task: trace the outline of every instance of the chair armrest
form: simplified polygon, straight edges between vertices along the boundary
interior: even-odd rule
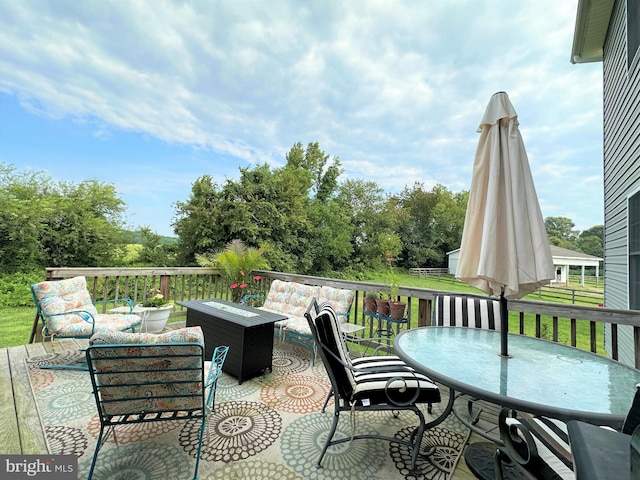
[[[134,303],[132,299],[128,298],[118,298],[114,299],[110,299],[91,302],[95,305],[105,305],[113,303],[114,304],[121,303],[125,303],[129,306],[130,310],[129,313],[131,313],[133,309],[134,305]]]
[[[59,313],[55,313],[51,314],[41,313],[43,320],[47,317],[63,316],[70,315],[76,315],[80,316],[82,320],[91,323],[95,323],[95,319],[93,314],[88,311],[84,310],[75,310]]]

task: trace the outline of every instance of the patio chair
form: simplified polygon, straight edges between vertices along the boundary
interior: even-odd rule
[[[418,404],[439,403],[441,399],[438,387],[427,377],[415,371],[396,356],[363,357],[358,363],[351,361],[337,317],[331,306],[327,304],[318,305],[314,297],[305,314],[318,350],[328,374],[334,394],[334,403],[335,411],[332,425],[316,466],[321,469],[322,459],[330,446],[361,439],[379,439],[406,445],[412,450],[411,469],[415,470],[416,463],[425,430],[443,421],[442,415],[427,424]],[[353,415],[359,411],[387,411],[396,412],[400,410],[413,411],[418,418],[418,425],[409,440],[370,434],[347,437],[334,439],[341,411]]]
[[[134,331],[141,322],[141,318],[137,315],[129,313],[125,314],[109,314],[99,313],[96,304],[123,303],[128,304],[130,313],[133,307],[133,301],[129,299],[115,299],[92,303],[85,277],[80,276],[67,279],[55,281],[46,281],[31,285],[31,290],[37,310],[37,314],[43,322],[43,335],[51,337],[52,345],[55,338],[89,338],[95,333],[111,331]],[[86,369],[86,365],[45,365],[40,368],[65,368]]]
[[[573,458],[575,476],[576,480],[601,480],[630,478],[635,479],[640,478],[640,385],[637,385],[634,400],[620,432],[600,427],[576,420],[567,422],[567,427]]]
[[[216,348],[205,381],[204,336],[199,326],[177,330],[163,334],[113,332],[97,334],[92,337],[86,355],[95,399],[100,421],[100,430],[88,477],[91,480],[96,465],[98,454],[112,433],[116,438],[115,426],[168,421],[201,420],[200,430],[193,479],[197,479],[201,451],[208,413],[214,410],[216,383],[221,374],[228,347],[220,346]]]
[[[434,297],[434,306],[433,325],[440,326],[451,326],[500,330],[500,304],[499,300],[494,298],[471,295],[455,294],[436,294]]]

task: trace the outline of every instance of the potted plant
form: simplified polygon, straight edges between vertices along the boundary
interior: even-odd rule
[[[377,310],[376,301],[379,295],[375,292],[370,291],[365,294],[364,303],[364,309],[365,313],[376,313]]]
[[[385,292],[379,292],[378,297],[376,300],[376,306],[378,315],[385,316],[389,316],[389,299],[385,297],[387,296]]]
[[[389,301],[389,315],[392,319],[397,320],[401,320],[404,318],[404,314],[406,306],[406,302],[398,301]]]
[[[393,259],[389,257],[387,259],[390,269],[388,277],[388,281],[390,286],[389,305],[389,316],[395,320],[400,320],[404,318],[404,312],[406,307],[406,303],[399,300],[399,278],[391,263]]]
[[[212,255],[196,255],[196,259],[200,265],[212,268],[218,268],[222,270],[223,277],[228,284],[231,294],[232,301],[236,303],[240,303],[245,295],[255,294],[259,284],[261,277],[251,273],[258,269],[269,269],[270,267],[263,255],[263,250],[246,246],[243,241],[237,239],[228,243],[224,250]]]
[[[152,288],[147,293],[142,303],[136,305],[135,312],[140,314],[142,321],[142,330],[151,333],[158,333],[163,330],[167,322],[173,307],[173,302],[166,299],[160,290]]]

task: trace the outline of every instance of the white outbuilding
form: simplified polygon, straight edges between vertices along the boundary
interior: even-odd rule
[[[556,278],[551,282],[557,284],[568,284],[569,267],[581,267],[581,277],[580,284],[584,287],[585,273],[585,268],[589,267],[595,269],[594,277],[599,278],[599,271],[600,265],[603,259],[586,253],[573,251],[565,248],[550,245],[551,252],[556,273]],[[460,250],[459,248],[455,250],[447,252],[449,273],[455,275],[457,267]]]

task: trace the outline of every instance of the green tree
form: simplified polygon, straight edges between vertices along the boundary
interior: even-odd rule
[[[580,237],[587,237],[594,236],[598,237],[602,241],[604,241],[604,225],[596,225],[594,226],[589,228],[585,230],[580,233]]]
[[[576,242],[577,247],[579,251],[602,258],[604,257],[604,250],[602,240],[601,238],[595,235],[587,236],[583,236],[581,235]]]
[[[44,218],[45,202],[44,193],[52,187],[51,181],[40,172],[31,172],[17,173],[13,166],[0,164],[0,270],[9,273],[31,269],[46,264],[43,250],[39,246],[39,240],[40,226]]]
[[[140,240],[141,247],[136,259],[136,263],[151,266],[171,266],[175,265],[175,249],[173,244],[164,243],[161,236],[153,231],[148,227],[141,227],[136,233]]]
[[[286,156],[287,167],[298,169],[302,172],[308,173],[311,177],[313,182],[312,187],[315,194],[315,198],[322,202],[330,198],[336,191],[338,183],[338,177],[344,172],[340,167],[340,162],[337,156],[333,157],[333,162],[329,164],[329,155],[320,149],[318,142],[309,142],[305,151],[301,143],[297,141]]]
[[[576,241],[576,246],[579,251],[602,258],[604,257],[604,225],[596,225],[581,232],[578,239]]]
[[[118,196],[113,186],[93,180],[86,180],[77,185],[69,182],[55,183],[41,172],[17,172],[14,166],[0,164],[0,230],[3,240],[0,244],[0,258],[3,271],[8,272],[51,266],[111,266],[117,264],[124,255],[126,238],[122,229],[125,204]]]
[[[431,191],[425,190],[423,184],[417,182],[410,188],[405,188],[396,198],[400,212],[397,216],[399,220],[398,232],[403,244],[403,257],[401,265],[407,268],[423,266],[432,266],[437,267],[446,265],[446,252],[459,247],[462,233],[468,193],[454,194],[445,187],[441,185],[434,186]]]
[[[177,253],[179,263],[186,265],[195,264],[195,254],[214,250],[221,247],[228,241],[224,226],[217,221],[221,218],[222,198],[220,188],[213,180],[211,176],[207,174],[197,179],[193,184],[189,199],[184,202],[175,202],[176,213],[172,225],[178,238]]]
[[[567,246],[564,248],[572,248],[572,245],[578,236],[578,232],[574,229],[575,225],[572,220],[566,217],[546,217],[544,220],[548,237],[556,237],[564,241]]]
[[[349,214],[351,231],[350,243],[352,248],[350,267],[353,270],[369,269],[373,270],[381,268],[384,261],[383,257],[385,252],[382,238],[395,233],[394,218],[390,211],[392,207],[382,188],[375,182],[358,179],[348,179],[338,187],[337,200]]]
[[[118,197],[114,186],[93,180],[86,180],[77,185],[70,183],[59,184],[57,193],[49,196],[52,208],[46,210],[40,237],[40,245],[44,252],[48,266],[115,266],[125,256],[126,236],[122,228],[124,222],[122,216],[125,209],[125,203]]]
[[[261,247],[272,268],[285,272],[310,273],[331,270],[346,263],[350,255],[349,235],[348,214],[336,200],[337,178],[340,173],[339,160],[335,157],[330,163],[328,155],[321,151],[317,143],[310,143],[306,150],[297,142],[287,155],[285,167],[273,169],[266,164],[240,169],[239,180],[227,180],[223,186],[216,185],[208,175],[195,181],[189,201],[177,203],[177,214],[173,226],[179,238],[180,258],[186,262],[193,262],[195,255],[218,249],[233,239],[240,239],[250,247]]]

